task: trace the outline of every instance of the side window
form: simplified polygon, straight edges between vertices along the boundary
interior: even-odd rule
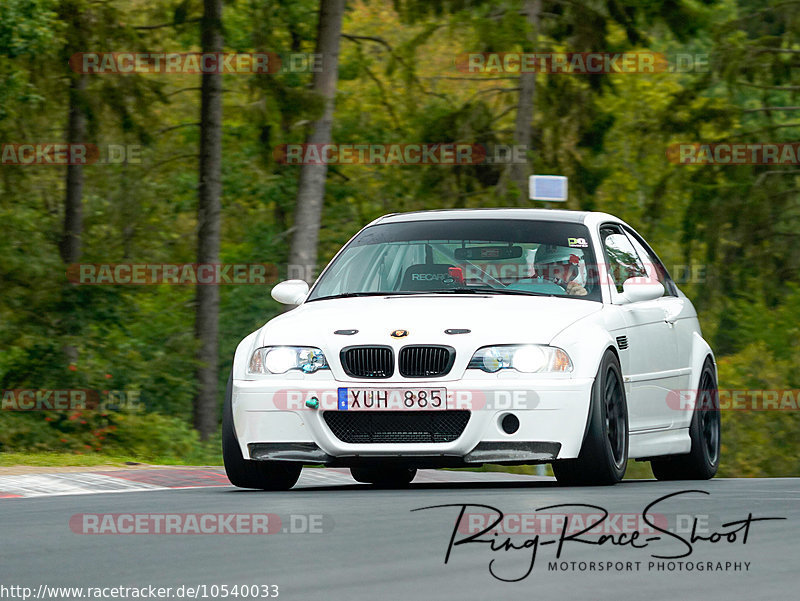
[[[669,276],[660,260],[656,257],[652,250],[644,244],[631,232],[626,230],[627,235],[643,263],[648,276],[649,277],[658,281],[665,287],[665,296],[677,296],[677,292],[674,284]]]
[[[643,277],[647,275],[636,251],[627,236],[616,226],[601,228],[601,236],[603,240],[604,250],[608,264],[608,270],[612,277],[618,292],[623,292],[622,284],[628,279],[635,277]]]

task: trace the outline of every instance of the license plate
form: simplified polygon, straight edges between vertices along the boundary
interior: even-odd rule
[[[447,392],[445,388],[392,388],[388,389],[368,388],[338,388],[338,411],[383,411],[390,410],[405,411],[424,410],[429,411],[446,410]]]

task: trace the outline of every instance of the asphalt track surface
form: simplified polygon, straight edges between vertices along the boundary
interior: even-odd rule
[[[160,486],[118,494],[62,494],[0,499],[0,586],[27,586],[36,591],[40,585],[94,587],[173,587],[207,585],[205,598],[214,599],[210,585],[279,585],[279,599],[295,600],[584,599],[648,600],[669,599],[777,600],[798,598],[800,479],[718,479],[702,482],[627,481],[610,488],[559,488],[551,478],[503,474],[421,471],[418,481],[406,490],[380,490],[353,482],[344,470],[306,470],[297,486],[289,492],[246,491],[227,486],[221,481],[195,488],[169,489]],[[694,542],[691,557],[658,560],[651,555],[681,555],[689,546],[668,534],[646,530],[637,543],[658,535],[643,548],[564,541],[558,570],[551,570],[560,532],[556,526],[540,526],[537,559],[529,576],[517,582],[504,582],[492,576],[489,564],[499,577],[520,578],[530,566],[531,549],[493,552],[488,543],[454,545],[447,565],[443,562],[452,536],[456,542],[469,534],[453,530],[462,504],[488,505],[510,514],[594,513],[598,510],[578,507],[542,510],[545,506],[568,503],[589,504],[607,509],[607,532],[614,533],[613,514],[640,516],[649,503],[672,493],[691,490],[704,491],[680,494],[662,501],[649,510],[653,520],[689,540],[692,519],[699,518],[699,533],[730,532],[742,525],[722,526],[751,516],[787,518],[750,523],[746,543],[740,528],[734,541]],[[196,514],[267,513],[280,515],[282,527],[275,534],[82,534],[78,514]],[[509,535],[518,547],[535,537],[536,529]],[[319,533],[303,532],[308,526],[295,515],[310,517]],[[445,504],[455,506],[415,511],[421,507]],[[466,514],[491,511],[468,506]],[[598,564],[616,564],[599,572]],[[508,521],[510,531],[519,524]]]

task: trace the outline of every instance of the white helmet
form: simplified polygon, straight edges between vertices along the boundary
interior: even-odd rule
[[[542,244],[536,251],[532,261],[534,270],[538,273],[544,272],[544,267],[553,264],[560,264],[574,266],[574,269],[565,280],[569,282],[573,281],[583,286],[586,281],[586,271],[583,251],[577,248],[572,248],[563,246]]]

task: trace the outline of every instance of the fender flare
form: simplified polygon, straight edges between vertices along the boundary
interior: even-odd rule
[[[686,409],[687,414],[686,419],[681,420],[681,424],[673,427],[688,427],[692,416],[697,397],[697,392],[701,372],[708,359],[710,359],[714,373],[715,381],[718,381],[717,365],[714,354],[710,346],[698,332],[694,332],[692,338],[690,367],[691,373],[690,389],[686,391],[686,395],[681,399],[681,407]]]
[[[235,351],[231,371],[233,379],[246,379],[246,366],[252,353],[255,349],[255,342],[260,330],[257,330],[246,337],[239,343]]]
[[[574,367],[573,377],[589,377],[595,380],[603,358],[608,350],[614,353],[620,365],[620,369],[622,374],[622,362],[614,340],[609,332],[598,325],[593,324],[586,327],[578,323],[563,330],[550,341],[550,345],[562,348],[566,347],[570,348],[569,354]],[[582,445],[586,438],[590,422],[590,417],[593,410],[593,393],[588,400],[582,439]],[[624,372],[623,374],[623,390],[624,388]]]

